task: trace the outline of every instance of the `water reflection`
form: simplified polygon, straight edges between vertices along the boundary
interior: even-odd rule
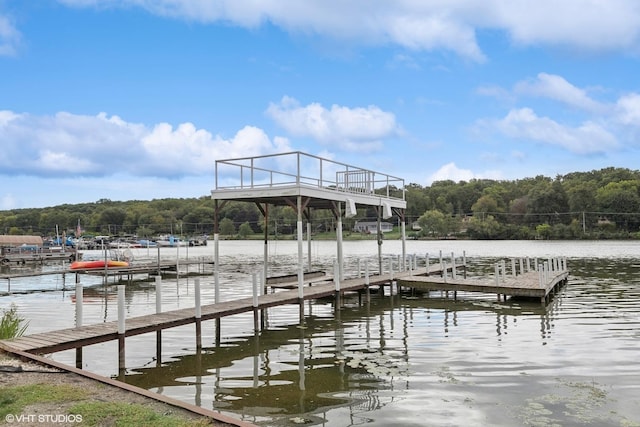
[[[512,299],[498,302],[495,295],[461,295],[455,300],[439,293],[385,296],[374,294],[369,304],[355,297],[345,298],[337,311],[332,300],[305,303],[305,321],[300,325],[297,305],[268,309],[263,330],[254,335],[252,313],[223,318],[219,331],[214,320],[202,323],[202,349],[197,348],[193,325],[163,331],[161,353],[156,352],[155,333],[127,338],[126,368],[122,373],[124,381],[179,399],[263,425],[291,425],[296,417],[318,424],[342,426],[368,423],[376,425],[497,425],[640,425],[640,415],[637,355],[640,351],[640,250],[635,242],[616,243],[611,246],[530,242],[510,243],[443,242],[465,248],[474,274],[492,273],[492,264],[502,253],[536,256],[569,255],[570,283],[544,307],[537,301]],[[226,260],[221,276],[224,300],[250,295],[250,281],[245,277],[261,261],[261,247],[251,254],[248,246]],[[53,294],[30,296],[29,315],[51,330],[70,326],[71,293]],[[85,324],[114,320],[115,305],[111,298],[112,288],[97,287],[94,291],[86,290]],[[107,343],[85,348],[85,368],[110,376],[118,375],[116,344]],[[133,316],[154,312],[155,289],[141,282],[127,288],[127,307]],[[163,285],[163,307],[170,309],[193,306],[193,283],[187,279]],[[293,255],[278,253],[277,272],[285,273],[295,259],[296,246],[292,246]],[[314,269],[333,264],[332,248],[314,258]],[[356,265],[355,256],[376,252],[359,243],[344,252],[354,252],[349,265]],[[211,283],[203,279],[203,302],[213,302]],[[74,353],[53,355],[57,359],[73,365]],[[434,252],[428,243],[417,242],[417,253]],[[25,296],[9,297],[27,307]]]
[[[339,310],[330,302],[313,304],[313,309],[321,314],[305,316],[303,324],[291,323],[264,329],[254,336],[229,338],[216,345],[204,346],[200,351],[174,356],[164,363],[131,369],[124,379],[127,383],[163,393],[171,389],[171,394],[196,393],[190,398],[198,405],[253,417],[288,418],[300,416],[318,423],[326,419],[323,414],[332,408],[342,406],[359,413],[382,408],[386,404],[378,394],[386,390],[409,389],[416,367],[411,359],[414,346],[421,352],[442,345],[459,334],[459,329],[468,327],[468,319],[478,312],[484,316],[493,312],[495,318],[495,337],[499,342],[509,329],[517,327],[516,317],[528,316],[542,319],[542,339],[549,336],[552,323],[549,319],[555,305],[544,307],[538,302],[522,301],[491,302],[484,299],[458,300],[446,299],[433,292],[419,297],[373,295],[369,304],[356,297],[346,298]],[[416,341],[415,332],[428,327],[429,339]],[[437,381],[449,381],[449,373],[438,368]],[[213,328],[213,322],[203,322],[204,328]]]

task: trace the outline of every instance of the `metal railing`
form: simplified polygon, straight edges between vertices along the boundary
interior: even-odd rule
[[[215,164],[215,190],[232,190],[269,188],[287,186],[305,186],[350,193],[381,196],[404,200],[404,179],[389,175],[304,153],[297,151],[277,154],[241,158],[217,160]],[[396,194],[391,194],[394,189]]]

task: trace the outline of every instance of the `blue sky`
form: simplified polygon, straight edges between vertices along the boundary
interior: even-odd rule
[[[640,4],[635,0],[441,1],[303,0],[57,0],[0,0],[0,209],[28,208],[110,200],[141,200],[208,196],[214,184],[214,160],[299,150],[403,178],[425,187],[435,180],[514,179],[615,167],[640,168]]]

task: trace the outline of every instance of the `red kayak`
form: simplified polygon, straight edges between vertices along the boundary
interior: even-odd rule
[[[104,269],[105,267],[105,260],[95,260],[93,261],[76,261],[71,264],[70,267],[71,270],[86,269]],[[108,260],[106,263],[106,268],[117,268],[128,267],[129,263],[125,261],[120,261]]]

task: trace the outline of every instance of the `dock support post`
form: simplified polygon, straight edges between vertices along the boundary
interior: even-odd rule
[[[310,219],[309,219],[307,223],[307,240],[308,244],[307,246],[308,252],[307,256],[308,266],[309,273],[312,269],[312,246],[311,241],[312,229],[312,225]]]
[[[511,258],[512,269],[512,273],[514,278],[517,277],[516,265],[516,261],[515,258]]]
[[[297,197],[297,232],[298,266],[298,297],[301,301],[304,295],[303,292],[304,277],[303,252],[303,233],[302,210],[302,198],[299,194]]]
[[[370,291],[369,287],[370,283],[369,270],[369,264],[367,261],[365,264],[365,280],[366,298],[366,302],[370,304]]]
[[[456,266],[455,259],[455,255],[453,251],[451,254],[452,272],[452,279],[455,280],[457,279]]]
[[[520,257],[519,260],[519,266],[520,274],[523,275],[525,273],[524,268],[524,261],[522,257]]]
[[[219,277],[219,273],[217,269],[217,262],[215,266],[214,277],[215,290],[214,301],[217,305],[220,301]],[[218,316],[216,319],[216,345],[220,345],[221,337],[221,320]]]
[[[429,253],[426,253],[425,256],[426,271],[426,275],[429,276],[430,268],[430,264]]]
[[[499,267],[499,263],[495,263],[495,267],[494,265],[495,271],[495,285],[498,286],[499,286],[500,272]]]
[[[118,349],[119,371],[119,379],[124,382],[125,366],[125,285],[117,285],[118,299]]]
[[[76,328],[82,327],[83,319],[83,289],[82,285],[79,280],[77,273],[76,275],[76,286],[75,291],[76,307],[75,316],[76,314],[75,322]],[[83,359],[83,350],[81,346],[76,349],[76,368],[82,369]]]
[[[443,261],[442,252],[440,249],[439,254],[439,262],[440,266],[441,274],[444,273],[444,266]]]
[[[195,303],[195,319],[196,341],[196,348],[201,350],[202,346],[202,342],[201,319],[202,315],[201,310],[201,295],[200,278],[196,278],[194,283]]]
[[[339,263],[338,261],[334,261],[334,267],[333,265],[334,273],[335,296],[335,300],[336,310],[340,310],[339,309],[341,303],[340,299],[341,295],[340,293],[341,289],[340,276],[340,268]]]
[[[537,269],[538,271],[538,283],[540,287],[544,286],[544,282],[543,273],[541,270],[542,269]]]
[[[467,279],[467,266],[466,255],[466,251],[463,251],[463,278],[466,279]]]
[[[155,292],[156,310],[156,314],[160,314],[162,311],[162,287],[161,289],[162,281],[162,277],[159,275],[155,277]],[[161,367],[162,361],[162,330],[160,329],[156,331],[156,365]]]
[[[442,276],[444,283],[447,283],[448,279],[448,269],[445,262],[444,264],[441,264],[442,270]],[[447,295],[448,297],[448,292]]]

